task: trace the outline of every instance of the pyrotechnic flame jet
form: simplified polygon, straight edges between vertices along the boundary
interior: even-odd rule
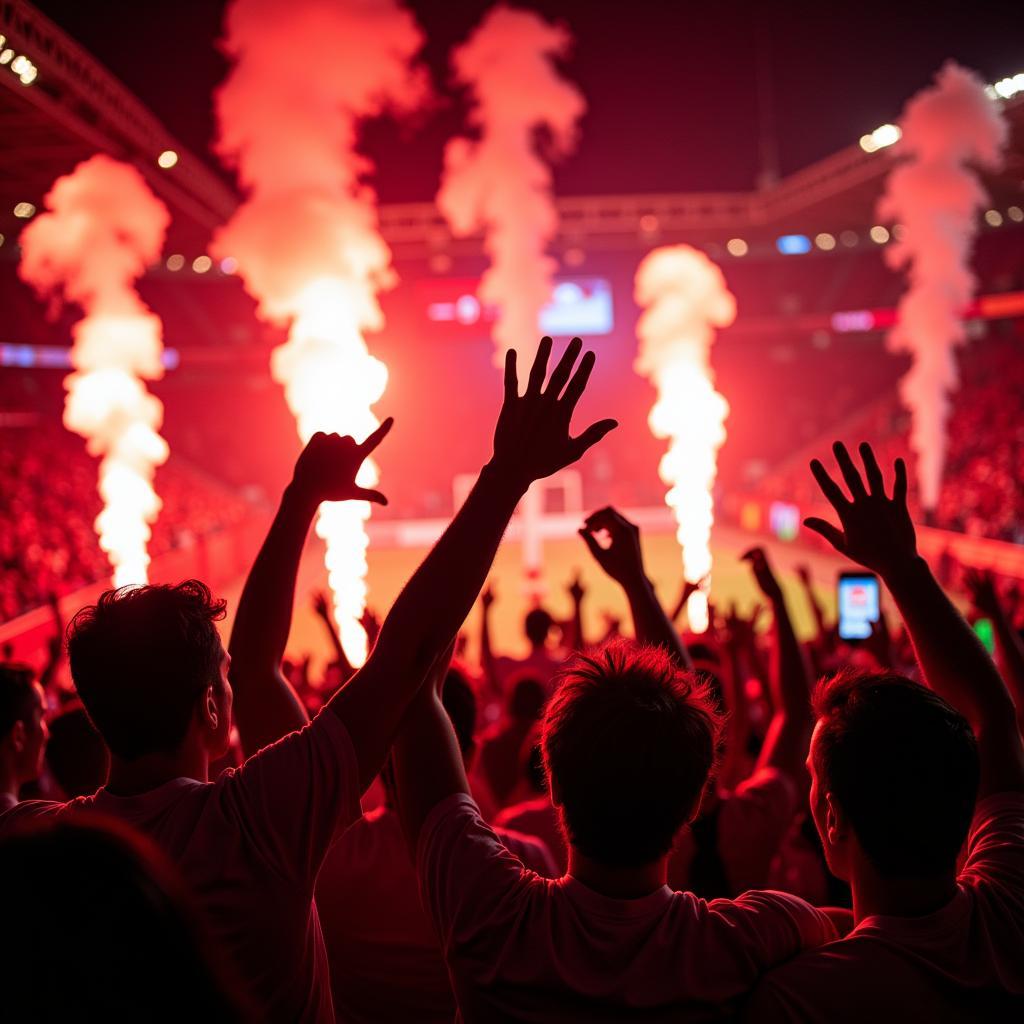
[[[272,376],[283,385],[303,442],[319,430],[365,438],[379,423],[371,408],[381,397],[387,384],[387,367],[369,354],[363,332],[382,329],[384,321],[376,293],[395,284],[390,251],[378,231],[375,194],[361,180],[372,165],[355,150],[359,122],[388,108],[411,108],[425,96],[424,79],[411,65],[423,41],[411,15],[392,0],[236,0],[227,8],[225,47],[235,66],[216,98],[220,154],[236,167],[247,197],[229,223],[217,234],[212,249],[217,258],[232,257],[248,291],[258,300],[260,317],[289,326],[289,340],[272,354]],[[348,660],[358,667],[366,658],[367,639],[359,621],[365,606],[368,502],[324,503],[315,528],[326,543],[326,563],[341,640]],[[367,459],[357,482],[369,488],[377,482],[377,466]]]
[[[686,610],[692,631],[704,632],[708,625],[707,591],[712,564],[710,542],[713,519],[713,487],[716,475],[717,452],[726,438],[725,422],[729,409],[726,400],[715,390],[709,356],[716,329],[730,325],[736,317],[736,303],[719,268],[704,254],[686,245],[654,249],[640,264],[635,277],[635,300],[645,310],[638,323],[639,350],[634,369],[651,379],[659,395],[648,419],[654,436],[668,439],[669,446],[658,467],[662,480],[670,487],[665,500],[675,515],[685,577],[690,582],[706,581],[689,598]]]
[[[521,360],[532,360],[539,339],[538,322],[541,309],[551,299],[556,262],[546,251],[558,228],[558,214],[553,200],[550,168],[537,139],[545,135],[548,159],[562,158],[576,147],[577,123],[586,106],[578,89],[559,75],[554,61],[567,55],[572,39],[565,27],[548,24],[535,13],[498,6],[489,11],[470,38],[453,53],[451,64],[456,80],[468,88],[471,101],[469,120],[477,139],[455,138],[446,146],[444,178],[436,202],[455,235],[470,235],[483,228],[490,264],[481,281],[479,296],[483,303],[497,306],[498,318],[493,333],[495,366],[503,367],[506,350],[516,348]]]
[[[86,315],[73,327],[72,372],[65,380],[64,426],[86,438],[89,454],[100,457],[99,490],[105,506],[95,522],[100,545],[110,558],[115,586],[146,583],[150,559],[146,548],[162,504],[153,489],[154,470],[168,458],[169,448],[159,433],[164,408],[144,382],[163,377],[161,321],[141,302],[133,283],[160,254],[170,216],[136,169],[99,154],[78,165],[72,173],[58,179],[45,199],[46,210],[22,231],[19,275],[40,293],[80,304]]]
[[[898,305],[898,322],[887,339],[890,350],[910,353],[914,362],[900,383],[901,398],[912,414],[911,447],[917,457],[917,477],[921,504],[930,512],[938,505],[946,451],[946,426],[950,405],[949,394],[959,385],[955,350],[966,338],[962,315],[977,285],[969,263],[979,213],[987,204],[986,192],[974,168],[977,164],[994,170],[1000,167],[1009,129],[998,101],[987,96],[982,80],[951,61],[938,72],[934,83],[909,100],[900,122],[901,136],[893,153],[902,158],[891,172],[878,207],[881,218],[898,222],[903,229],[884,255],[893,269],[906,268],[910,286]]]

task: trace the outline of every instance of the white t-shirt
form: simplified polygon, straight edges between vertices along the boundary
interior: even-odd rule
[[[360,815],[358,766],[348,733],[337,715],[325,708],[311,724],[256,753],[239,768],[226,770],[213,784],[180,777],[139,795],[123,797],[102,790],[66,803],[27,800],[0,817],[0,832],[27,819],[86,812],[108,815],[139,829],[170,855],[197,897],[214,939],[235,962],[241,978],[268,1021],[334,1022],[326,954],[313,895],[317,873],[332,842]]]
[[[755,990],[746,1011],[750,1022],[850,1022],[891,1020],[945,1022],[1024,1020],[1024,793],[1006,793],[989,797],[978,804],[969,837],[967,857],[954,899],[935,913],[918,917],[871,916],[863,919],[847,937],[803,956],[767,975]]]
[[[688,893],[674,892],[666,886],[637,900],[616,900],[597,893],[570,876],[548,881],[523,868],[482,820],[470,797],[457,793],[434,808],[422,827],[417,852],[417,868],[422,895],[440,936],[464,1021],[617,1021],[630,1010],[646,1021],[691,1021],[718,1018],[755,983],[760,973],[807,949],[835,939],[836,933],[827,916],[796,897],[770,892],[749,892],[737,900],[706,902]]]
[[[412,859],[396,812],[382,805],[362,817],[334,844],[324,862],[317,884],[317,903],[330,963],[336,1017],[347,1024],[386,1021],[414,1021],[420,1024],[451,1022],[455,1013],[455,1001],[437,934],[421,903]],[[498,832],[503,843],[526,866],[550,878],[559,874],[546,847],[538,840],[508,832]]]

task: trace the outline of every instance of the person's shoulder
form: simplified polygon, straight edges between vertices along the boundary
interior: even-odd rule
[[[32,821],[51,818],[75,810],[87,810],[92,807],[93,797],[78,797],[71,801],[65,802],[40,799],[21,801],[0,814],[0,833]]]

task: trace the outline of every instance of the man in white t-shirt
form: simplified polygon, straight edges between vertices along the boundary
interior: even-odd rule
[[[75,618],[69,637],[70,666],[78,694],[111,753],[109,780],[97,794],[65,804],[31,801],[0,815],[0,832],[32,817],[92,810],[115,816],[150,834],[180,866],[199,903],[206,921],[265,1020],[328,1023],[334,1020],[326,958],[314,897],[314,883],[330,844],[359,816],[359,796],[378,773],[409,702],[472,608],[515,507],[533,481],[574,463],[617,424],[604,419],[573,438],[568,430],[596,359],[574,338],[543,389],[552,339],[541,341],[524,396],[519,396],[514,350],[506,361],[504,399],[494,439],[494,454],[448,528],[394,603],[367,662],[333,697],[312,723],[281,671],[301,551],[320,503],[349,500],[387,502],[382,494],[356,484],[359,467],[392,427],[388,419],[364,442],[318,432],[306,446],[243,590],[227,655],[214,626],[225,607],[198,581],[109,591]],[[210,783],[210,767],[228,748],[234,717],[249,760]]]
[[[423,898],[441,938],[462,1017],[465,1021],[620,1020],[632,1013],[646,1021],[706,1020],[728,1013],[767,969],[838,936],[829,916],[797,898],[782,893],[750,892],[735,900],[706,901],[665,885],[668,856],[676,834],[695,815],[715,759],[720,720],[706,689],[688,670],[687,655],[644,574],[637,529],[610,509],[589,518],[583,532],[601,565],[625,587],[637,634],[648,646],[619,641],[573,663],[545,712],[542,747],[553,800],[558,807],[570,849],[568,874],[550,881],[524,869],[482,819],[470,795],[455,738],[434,687],[425,686],[410,706],[393,747],[399,815],[414,850]],[[597,538],[606,533],[611,543],[604,548]]]
[[[1024,1018],[1024,751],[1012,700],[991,659],[916,552],[915,531],[906,507],[906,469],[898,461],[892,498],[886,496],[881,472],[870,448],[862,444],[863,478],[842,444],[833,451],[850,492],[848,498],[816,460],[811,468],[839,517],[841,529],[819,519],[808,522],[843,554],[882,576],[902,614],[928,688],[886,673],[844,673],[821,684],[814,703],[818,719],[807,764],[812,776],[811,809],[832,873],[851,884],[856,926],[846,938],[797,959],[765,976],[745,1011],[750,1022],[858,1022],[866,1020],[919,1020],[933,1022],[999,1021]],[[966,859],[958,874],[957,861],[966,838]]]

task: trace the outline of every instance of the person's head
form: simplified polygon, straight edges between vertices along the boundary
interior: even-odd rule
[[[616,640],[589,656],[578,656],[560,676],[561,684],[545,710],[542,739],[543,758],[553,801],[558,807],[568,844],[590,859],[608,867],[638,867],[654,863],[670,851],[677,831],[695,815],[716,759],[722,720],[705,685],[695,675],[681,671],[664,650]]]
[[[0,758],[9,780],[17,785],[37,779],[41,773],[48,734],[45,718],[45,698],[41,687],[36,683],[31,668],[16,664],[0,664]]]
[[[829,868],[839,878],[850,881],[855,863],[861,858],[882,878],[937,877],[953,871],[973,814],[979,778],[979,761],[975,737],[966,719],[934,692],[896,673],[843,671],[818,683],[814,698],[816,722],[807,763],[811,774],[810,800],[812,815],[823,844]]]
[[[542,723],[536,722],[523,741],[519,754],[520,777],[525,780],[531,791],[539,795],[545,795],[548,790],[547,781],[544,768],[542,744]]]
[[[73,618],[68,631],[68,653],[73,682],[92,720],[113,756],[129,761],[154,753],[174,754],[181,749],[188,737],[201,745],[211,759],[222,756],[228,748],[231,725],[232,690],[228,681],[228,658],[214,623],[224,615],[225,601],[214,599],[206,586],[197,580],[188,580],[177,585],[154,585],[122,588],[105,592],[96,604],[83,609]]]
[[[52,718],[49,724],[50,737],[46,749],[46,763],[51,774],[68,799],[92,794],[106,782],[109,768],[109,755],[101,737],[89,719],[84,707],[76,703]]]
[[[547,697],[546,689],[542,681],[530,673],[516,677],[508,693],[507,708],[509,717],[527,724],[533,723],[541,717]]]
[[[477,702],[475,694],[463,671],[453,666],[448,669],[442,689],[442,703],[452,723],[463,758],[468,770],[475,750],[475,736],[477,716]]]
[[[524,624],[525,633],[531,645],[535,648],[543,646],[547,640],[553,625],[553,619],[547,611],[539,607],[531,610],[526,616]]]
[[[6,944],[5,969],[19,984],[5,995],[5,1008],[20,1020],[11,1001],[21,991],[32,1006],[23,1019],[54,1020],[74,1019],[172,1021],[191,1019],[238,1021],[244,1018],[231,981],[201,926],[183,882],[167,859],[148,841],[121,823],[83,816],[38,822],[7,833],[0,841],[0,888],[6,920],[17,927],[18,941]]]

